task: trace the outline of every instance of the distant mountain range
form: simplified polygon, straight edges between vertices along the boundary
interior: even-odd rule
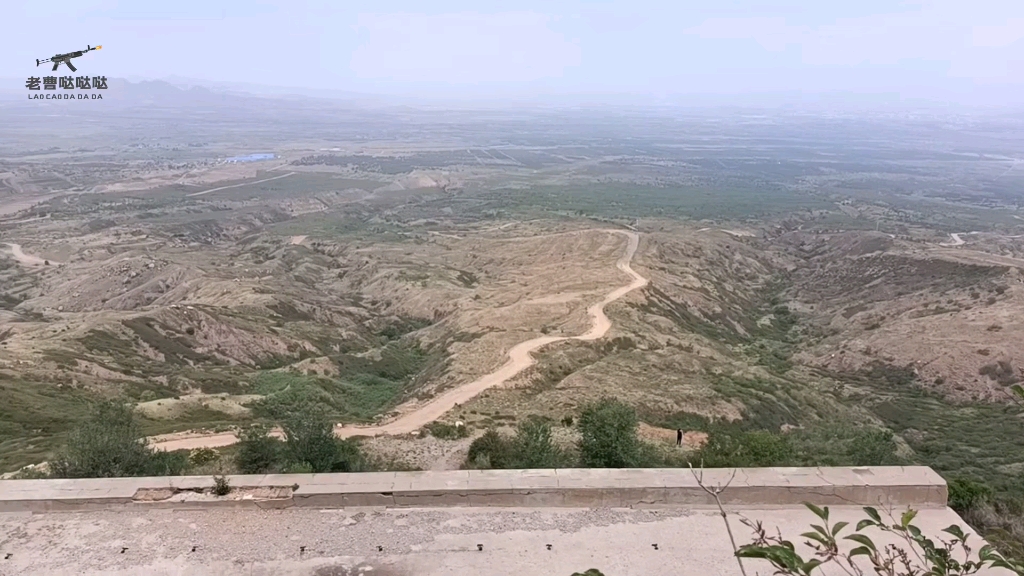
[[[651,95],[608,94],[521,95],[481,96],[475,99],[417,94],[404,95],[374,94],[325,89],[271,86],[249,83],[212,81],[179,76],[169,76],[162,79],[110,78],[104,98],[126,106],[223,105],[229,103],[234,107],[249,103],[288,102],[293,109],[304,105],[329,106],[343,105],[348,108],[391,108],[395,107],[488,109],[543,108],[604,108],[610,106],[649,108],[741,108],[860,112],[866,111],[929,110],[939,112],[961,112],[996,108],[982,106],[966,107],[937,100],[907,100],[896,94],[862,94],[834,92],[812,94],[790,91],[743,94],[688,94],[657,96]],[[25,86],[25,78],[0,78],[0,105],[26,101],[26,95],[31,93]],[[1018,106],[1000,107],[1004,111],[1024,108],[1024,99]]]

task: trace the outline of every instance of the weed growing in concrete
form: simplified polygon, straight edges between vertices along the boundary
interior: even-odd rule
[[[220,475],[212,477],[214,481],[213,494],[220,496],[226,496],[232,491],[232,487],[230,486],[229,482],[225,476]]]

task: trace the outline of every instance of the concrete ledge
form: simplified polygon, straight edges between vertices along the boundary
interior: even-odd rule
[[[353,507],[443,507],[454,506],[622,508],[651,507],[714,507],[715,499],[702,489],[689,469],[563,469],[555,470],[494,470],[335,474],[246,475],[228,477],[232,487],[291,486],[291,498],[181,501],[136,501],[138,490],[169,487],[185,491],[212,488],[212,477],[168,477],[61,480],[0,480],[0,512],[89,510],[122,507],[145,508],[182,508],[224,506],[271,508],[296,507],[332,508]],[[724,505],[750,507],[794,506],[806,501],[821,505],[866,505],[882,507],[945,508],[947,499],[946,482],[928,467],[867,467],[859,468],[771,468],[711,469],[701,472],[706,487],[730,484],[720,497]]]

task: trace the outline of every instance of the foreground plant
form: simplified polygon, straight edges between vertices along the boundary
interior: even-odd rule
[[[829,564],[836,565],[850,576],[861,576],[865,574],[862,564],[855,562],[856,557],[863,556],[875,574],[883,576],[968,576],[987,568],[1003,568],[1019,575],[1024,576],[1024,562],[1007,558],[989,545],[983,546],[978,552],[976,559],[972,559],[972,549],[967,542],[969,537],[960,526],[952,525],[941,531],[953,537],[948,540],[940,538],[938,543],[927,537],[912,522],[918,512],[909,509],[891,524],[884,522],[876,509],[871,507],[862,508],[868,517],[859,522],[853,532],[843,535],[850,523],[844,522],[829,523],[829,507],[820,508],[809,503],[805,504],[823,523],[810,525],[813,530],[800,535],[806,539],[805,544],[814,550],[814,558],[805,559],[797,552],[792,542],[783,539],[780,533],[775,536],[768,536],[760,521],[741,520],[753,530],[755,535],[753,543],[739,547],[735,554],[740,558],[760,558],[770,562],[778,575],[809,576],[820,567]],[[872,528],[898,536],[904,545],[890,544],[879,548],[869,536],[861,531]],[[848,540],[856,545],[845,551],[839,544]]]

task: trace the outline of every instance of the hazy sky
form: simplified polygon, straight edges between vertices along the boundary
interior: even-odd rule
[[[81,71],[119,77],[162,77],[173,75],[213,80],[383,93],[472,95],[629,94],[660,97],[693,94],[745,94],[781,91],[811,93],[837,91],[898,94],[907,98],[933,97],[963,102],[1024,102],[1024,0],[741,0],[671,1],[621,0],[415,1],[407,0],[343,1],[83,0],[7,1],[0,44],[0,77],[25,77],[38,71],[33,60],[102,43],[105,49],[79,59]]]

